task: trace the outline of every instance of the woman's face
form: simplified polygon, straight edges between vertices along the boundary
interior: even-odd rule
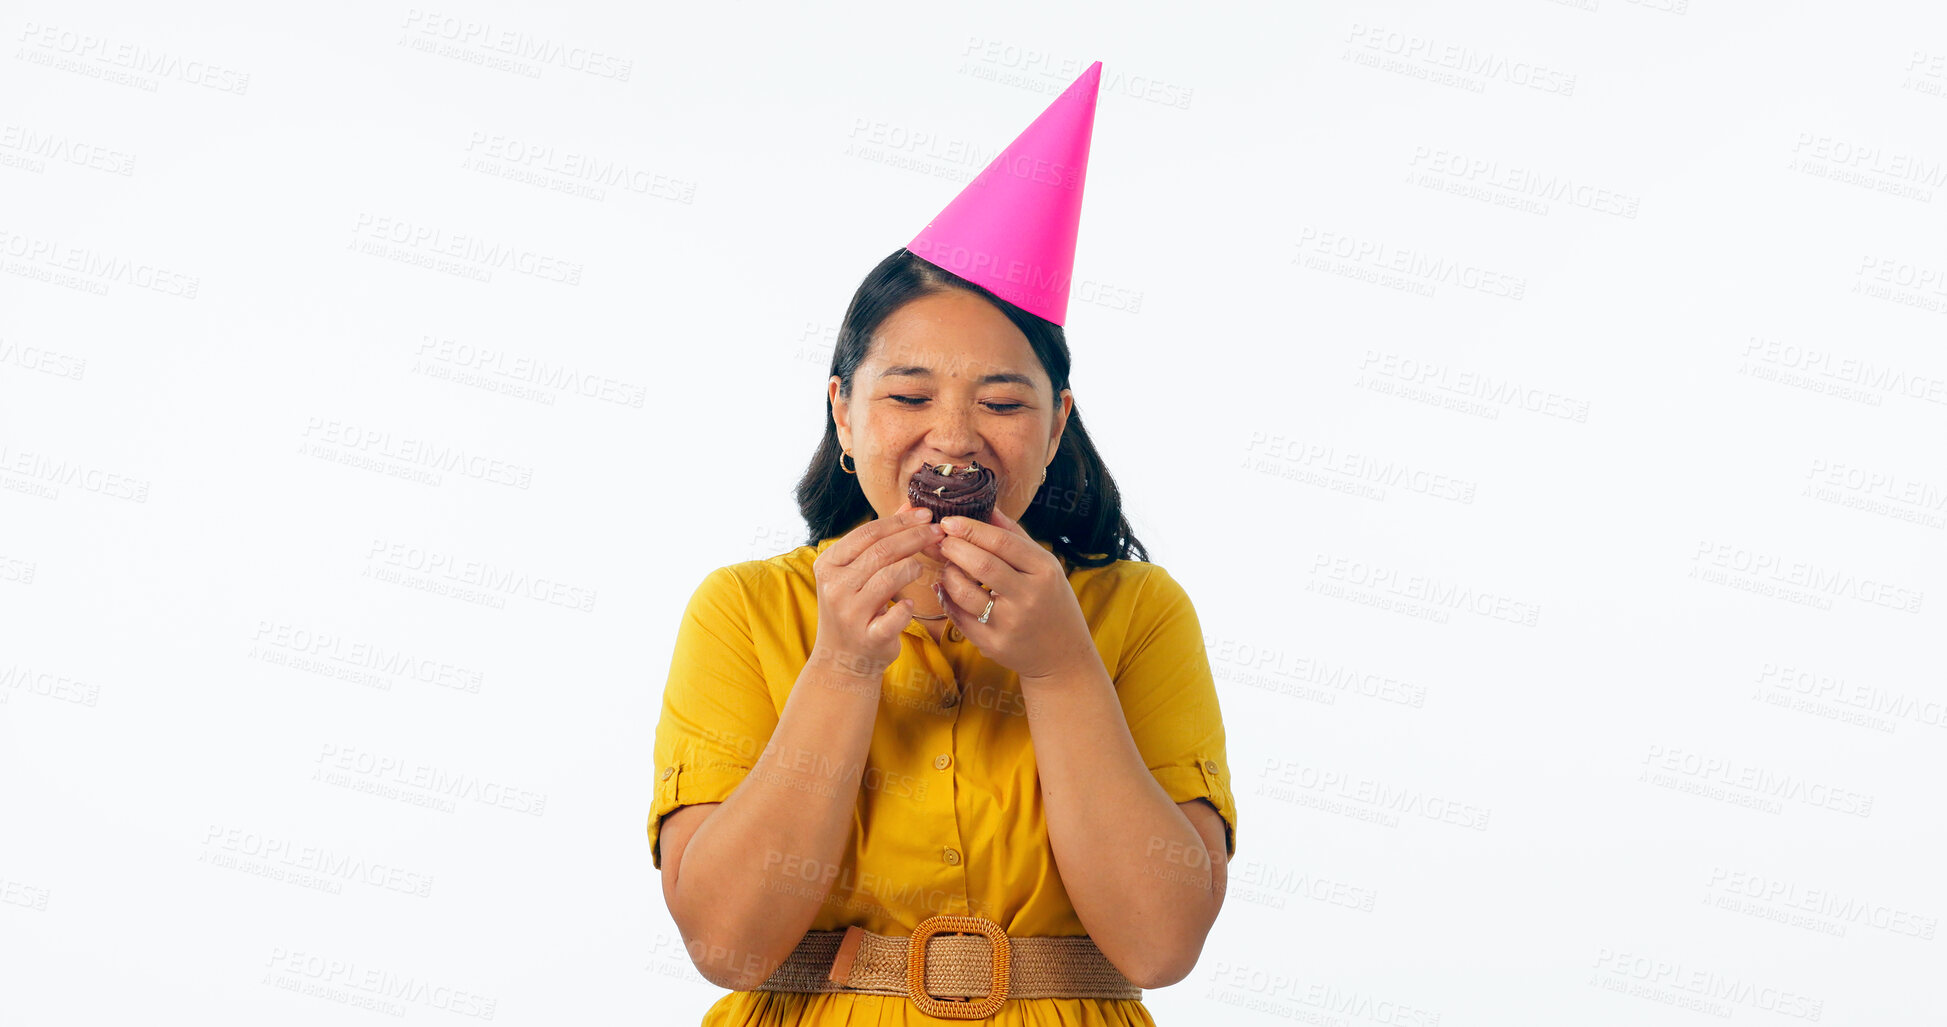
[[[884,320],[855,376],[850,400],[840,398],[838,376],[828,379],[828,394],[840,442],[852,455],[861,489],[880,518],[891,517],[905,503],[908,478],[923,465],[949,463],[957,467],[976,462],[997,472],[1002,489],[996,507],[1017,522],[1026,511],[1056,450],[1073,402],[1069,389],[1057,394],[1024,335],[993,304],[965,290],[949,289],[912,300]]]

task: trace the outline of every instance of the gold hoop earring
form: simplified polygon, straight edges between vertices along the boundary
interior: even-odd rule
[[[849,450],[841,451],[841,455],[838,460],[838,464],[843,471],[848,474],[856,474],[856,460],[854,459],[852,468],[845,467],[845,458],[850,455]]]

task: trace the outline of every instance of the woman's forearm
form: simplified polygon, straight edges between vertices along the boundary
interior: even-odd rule
[[[1096,945],[1132,982],[1144,987],[1161,987],[1187,976],[1215,919],[1218,905],[1211,886],[1212,870],[1201,835],[1148,770],[1128,728],[1110,676],[1097,657],[1075,670],[1046,680],[1023,679],[1022,684],[1053,852],[1071,903]]]
[[[845,660],[815,653],[800,673],[772,735],[746,778],[699,826],[683,851],[670,908],[689,948],[709,980],[734,990],[748,989],[765,980],[804,937],[836,879],[855,818],[856,801],[880,699],[880,674]]]

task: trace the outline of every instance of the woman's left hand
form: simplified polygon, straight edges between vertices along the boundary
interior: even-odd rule
[[[959,515],[942,518],[945,535],[938,545],[946,561],[936,593],[951,622],[986,656],[1015,671],[1023,681],[1056,679],[1085,659],[1100,659],[1089,627],[1059,559],[996,507],[986,523]],[[988,589],[997,594],[987,624],[977,619],[989,600]]]

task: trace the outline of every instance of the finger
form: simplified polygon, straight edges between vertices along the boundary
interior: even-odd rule
[[[1026,535],[1009,531],[997,524],[978,521],[962,516],[955,515],[943,519],[941,525],[949,541],[958,539],[972,545],[1003,562],[1014,571],[1025,573],[1033,567],[1035,557],[1047,554]],[[943,543],[942,552],[952,552],[951,546]],[[980,568],[971,568],[978,574]]]
[[[948,616],[949,622],[957,626],[967,620],[973,619],[961,605],[954,601],[952,596],[944,586],[947,574],[943,571],[940,581],[935,583],[933,590],[943,613]]]
[[[1004,590],[1004,586],[1018,587],[1021,572],[1002,560],[976,545],[963,539],[949,536],[941,540],[941,550],[950,565],[970,575],[971,579],[986,583],[990,587]]]
[[[991,510],[992,522],[1033,542],[1033,538],[1016,521],[1002,512],[999,507],[995,506]]]
[[[909,556],[872,574],[858,591],[858,598],[870,607],[882,606],[903,588],[920,577],[925,568],[916,556]]]
[[[921,551],[931,560],[944,563],[944,557],[940,550],[938,543],[945,537],[943,530],[935,520],[922,521],[920,526],[928,531],[931,536]]]
[[[881,538],[867,547],[858,557],[845,567],[845,574],[861,588],[879,571],[921,551],[935,540],[936,535],[931,524],[912,525]]]
[[[983,608],[989,596],[987,590],[982,588],[978,580],[950,564],[942,570],[940,582],[948,597],[959,607],[978,611]]]
[[[869,622],[866,631],[869,638],[876,643],[903,632],[905,628],[913,619],[913,607],[910,600],[903,600],[886,608]]]
[[[909,501],[905,501],[892,517],[871,519],[848,532],[823,553],[819,559],[827,560],[829,566],[847,566],[871,545],[888,536],[896,533],[915,521],[907,519],[908,515],[917,508],[912,507]],[[924,523],[931,519],[931,512],[927,511],[926,518],[918,523]]]

